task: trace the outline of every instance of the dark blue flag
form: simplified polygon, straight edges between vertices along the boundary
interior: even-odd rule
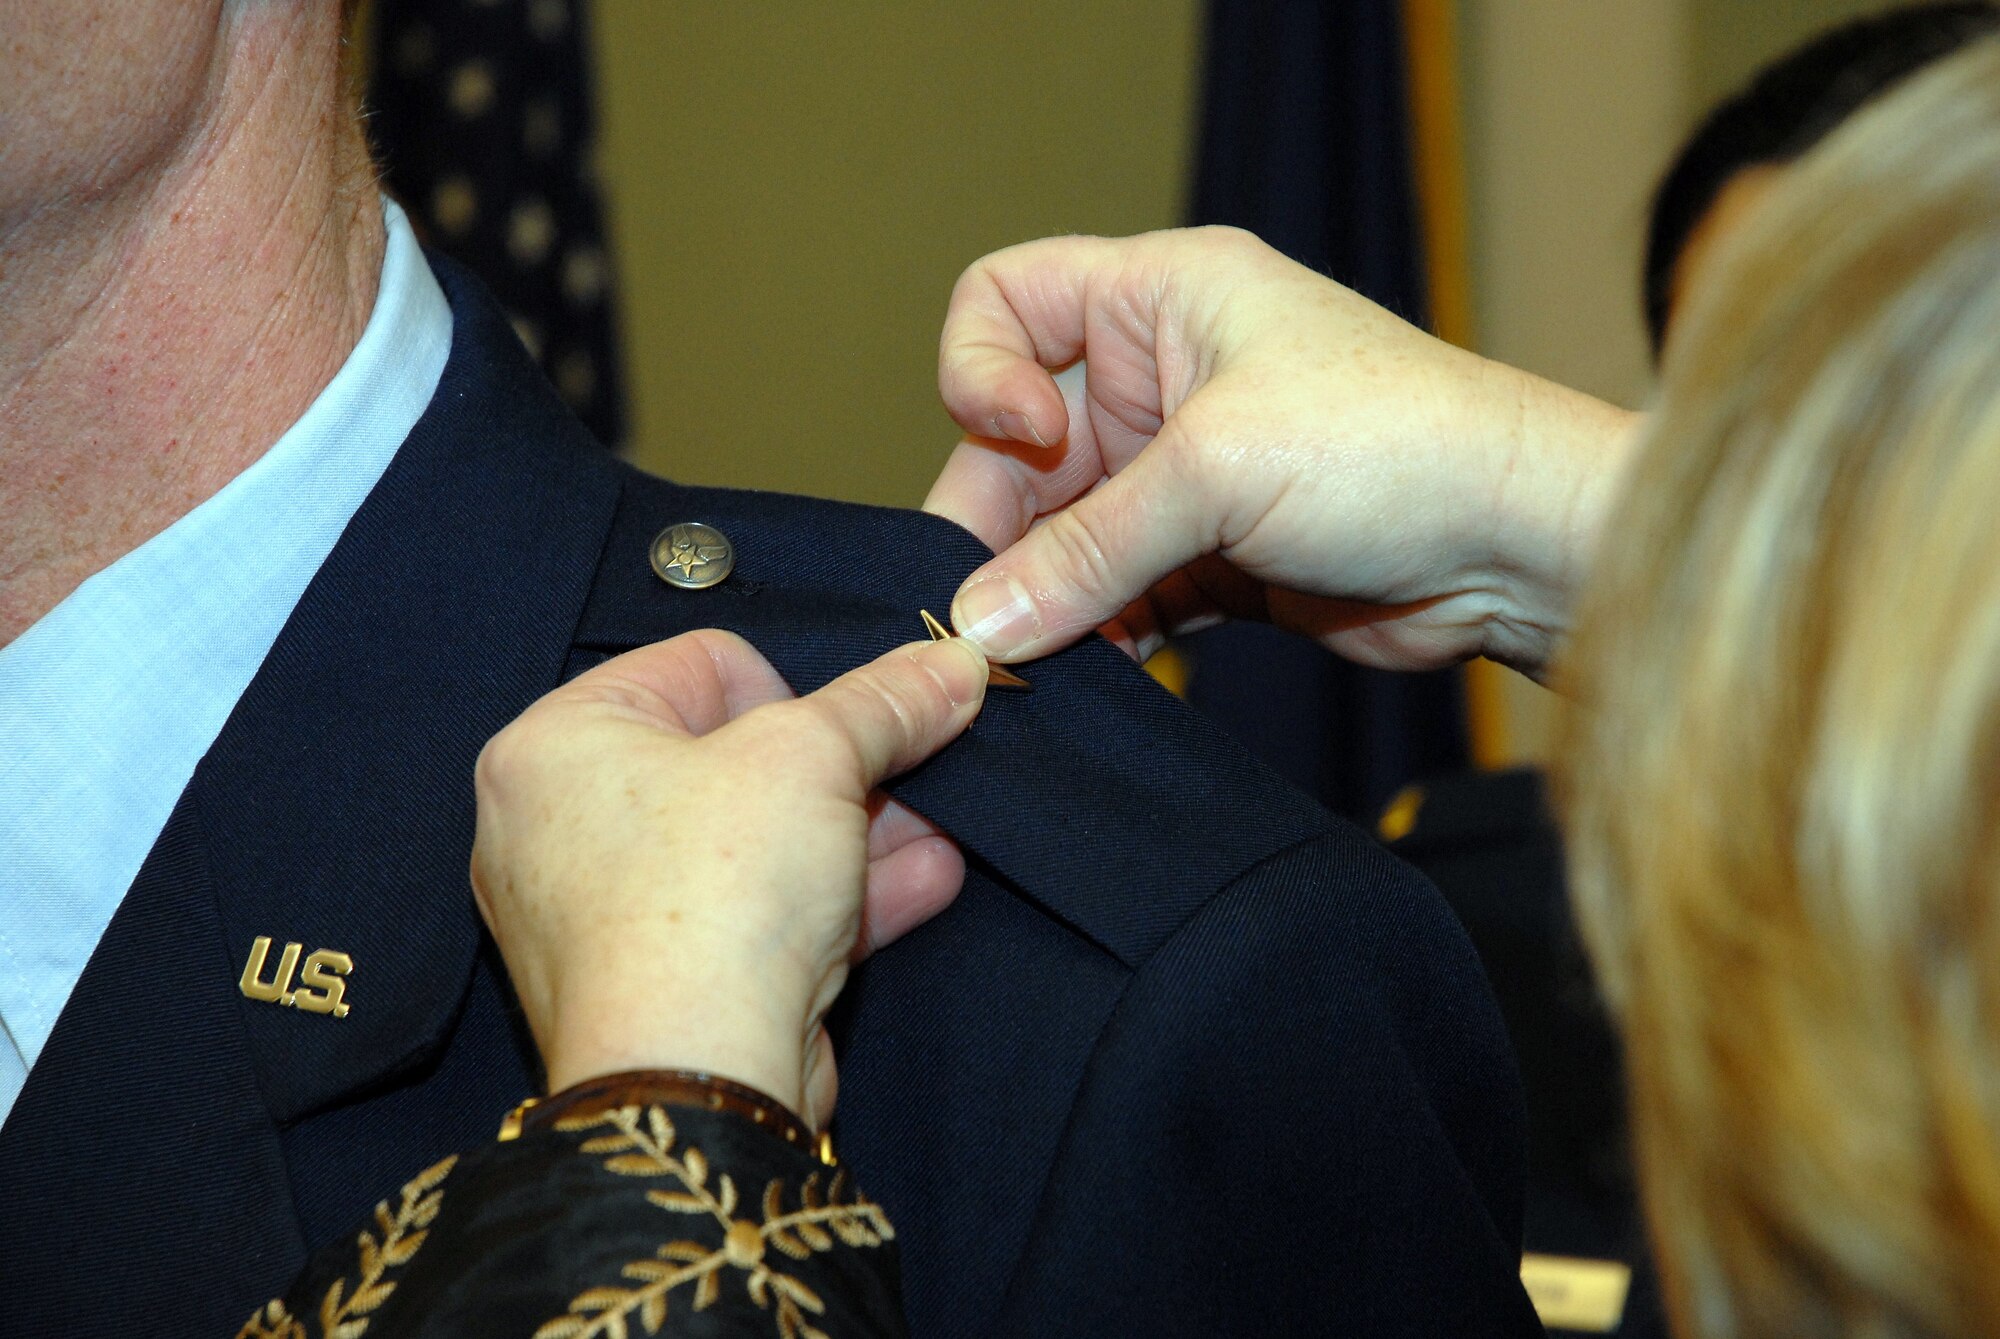
[[[1400,0],[1210,0],[1199,153],[1190,222],[1234,224],[1420,324],[1426,315],[1422,238],[1413,180],[1406,57]],[[1189,639],[1192,701],[1331,808],[1369,823],[1398,788],[1418,776],[1461,767],[1469,760],[1464,700],[1459,672],[1391,674],[1355,667],[1297,638],[1261,626],[1229,626]]]
[[[424,241],[472,269],[497,295],[529,349],[567,402],[600,440],[615,448],[625,439],[626,417],[611,279],[612,269],[595,166],[594,110],[585,0],[378,0],[369,91],[370,131],[390,192],[405,206]]]

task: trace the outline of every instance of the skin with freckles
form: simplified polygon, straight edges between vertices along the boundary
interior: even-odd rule
[[[954,288],[940,344],[940,388],[949,411],[972,436],[955,451],[925,503],[1001,551],[962,586],[952,622],[998,661],[1025,661],[1099,629],[1139,659],[1172,636],[1234,618],[1258,618],[1309,636],[1354,661],[1391,669],[1429,669],[1482,654],[1541,678],[1562,637],[1640,420],[1606,403],[1449,346],[1237,230],[1205,227],[1125,238],[1057,237],[1002,250],[970,266]],[[1771,191],[1783,168],[1755,164],[1728,181],[1687,241],[1672,276],[1675,305],[1718,247]]]
[[[356,344],[373,305],[384,240],[372,170],[357,122],[341,93],[340,6],[329,0],[0,0],[0,126],[0,351],[0,644],[10,641],[87,578],[172,523],[259,457],[301,415]]]
[[[1067,236],[1009,248],[972,265],[953,291],[941,343],[940,388],[951,415],[975,437],[958,448],[925,503],[1004,552],[971,576],[953,604],[953,624],[999,661],[1021,661],[1059,649],[1115,617],[1141,655],[1168,633],[1193,630],[1230,617],[1258,617],[1310,636],[1350,659],[1383,668],[1426,669],[1482,654],[1539,675],[1561,635],[1624,454],[1634,415],[1444,343],[1239,231],[1208,227],[1116,239]]]
[[[342,5],[331,0],[0,0],[0,400],[0,646],[12,640],[92,575],[170,525],[259,458],[303,414],[359,341],[374,304],[385,241],[377,186],[341,64]],[[929,824],[874,792],[881,779],[942,747],[978,710],[986,662],[960,640],[894,657],[798,702],[744,643],[700,633],[615,660],[549,696],[493,743],[478,766],[477,893],[557,1086],[632,1066],[704,1068],[750,1083],[817,1119],[831,1110],[834,1073],[818,1021],[838,990],[848,961],[939,910],[959,890],[964,860]]]

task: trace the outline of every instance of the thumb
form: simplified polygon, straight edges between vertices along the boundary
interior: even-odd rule
[[[774,711],[809,714],[851,748],[862,794],[889,778],[918,765],[956,738],[976,716],[985,697],[988,663],[975,647],[961,638],[907,645],[846,674],[796,702],[776,704]]]
[[[719,629],[702,629],[626,652],[592,669],[549,694],[529,712],[546,713],[551,707],[609,703],[656,726],[678,732],[702,736],[760,705],[789,698],[792,691],[758,651],[738,635]]]
[[[954,627],[993,661],[1022,661],[1062,649],[1113,618],[1162,578],[1217,546],[1218,522],[1209,510],[1213,499],[1185,475],[1168,426],[1121,471],[1092,491],[1050,515],[1000,555],[973,573],[956,594],[951,611]]]

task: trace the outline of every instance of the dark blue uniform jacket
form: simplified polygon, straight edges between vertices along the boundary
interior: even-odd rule
[[[453,351],[434,401],[317,576],[180,801],[93,957],[0,1135],[0,1335],[227,1336],[323,1245],[421,1167],[492,1136],[498,1117],[534,1087],[532,1052],[468,893],[473,761],[486,738],[564,678],[625,649],[705,625],[742,633],[802,692],[920,633],[919,608],[940,612],[986,550],[954,525],[916,514],[767,494],[679,487],[612,461],[569,418],[476,282],[437,262],[456,320]],[[1450,1336],[1537,1334],[1517,1276],[1525,1140],[1517,1080],[1488,990],[1460,929],[1429,884],[1264,770],[1098,639],[1028,668],[1033,694],[996,694],[970,734],[895,789],[961,841],[973,868],[956,906],[858,972],[835,1028],[844,1080],[835,1135],[846,1162],[897,1223],[912,1334]],[[348,955],[342,1018],[244,996],[238,984],[258,936],[284,944]],[[648,568],[651,537],[681,519],[709,522],[735,541],[735,574],[705,592],[671,589]]]

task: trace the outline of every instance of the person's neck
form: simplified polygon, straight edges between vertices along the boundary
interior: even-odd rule
[[[169,526],[255,461],[299,418],[356,345],[375,301],[385,237],[373,172],[356,119],[344,111],[331,61],[303,49],[296,30],[252,18],[228,42],[199,107],[171,152],[108,184],[93,183],[0,222],[0,647],[11,641],[93,574]]]

